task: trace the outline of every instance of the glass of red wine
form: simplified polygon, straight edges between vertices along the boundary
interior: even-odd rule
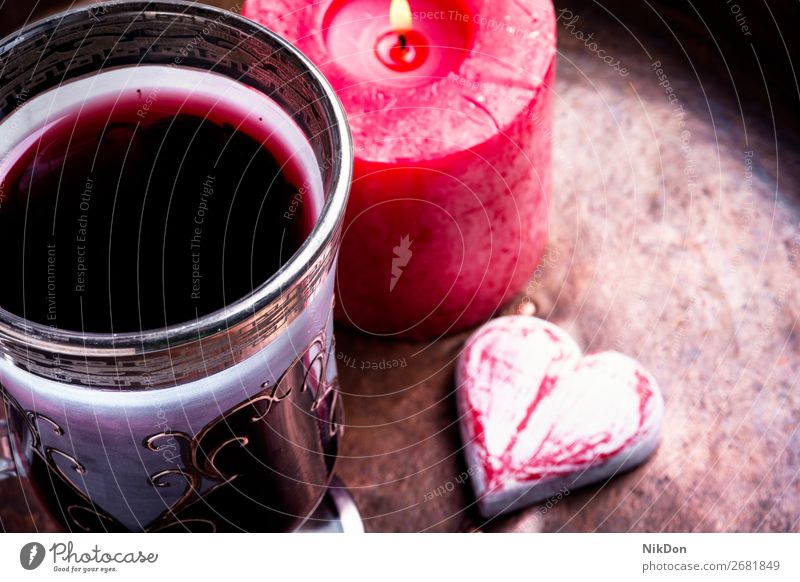
[[[238,15],[202,5],[172,2],[122,2],[75,10],[41,21],[0,42],[0,242],[4,269],[0,291],[0,392],[5,401],[14,472],[29,479],[53,516],[69,531],[293,531],[302,525],[319,505],[331,481],[341,423],[332,332],[334,270],[351,173],[352,149],[344,112],[330,87],[313,65],[286,41]]]

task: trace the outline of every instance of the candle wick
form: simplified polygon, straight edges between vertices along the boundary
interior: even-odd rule
[[[406,50],[407,48],[407,40],[405,34],[401,33],[399,35],[399,42],[401,50]]]

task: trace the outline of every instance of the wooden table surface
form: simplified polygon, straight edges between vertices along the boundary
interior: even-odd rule
[[[453,396],[453,366],[467,334],[460,334],[432,344],[383,341],[339,329],[337,336],[347,421],[338,473],[351,489],[370,531],[800,531],[800,389],[800,337],[796,328],[800,311],[800,216],[796,88],[775,62],[777,36],[756,2],[741,2],[757,29],[745,36],[722,2],[715,10],[718,24],[707,30],[708,20],[667,11],[657,14],[645,4],[634,9],[611,1],[563,4],[578,20],[563,18],[560,24],[554,136],[554,185],[550,250],[546,267],[529,289],[541,315],[567,328],[586,350],[616,349],[637,357],[654,372],[666,396],[662,446],[647,464],[604,485],[577,490],[545,512],[537,506],[490,522],[479,519],[468,484],[457,479],[464,469]],[[0,483],[0,526],[7,531],[50,530],[54,528],[17,481]],[[629,73],[623,76],[598,57],[584,39],[592,32],[598,49],[620,60]],[[381,360],[399,360],[405,364],[389,370],[360,370]],[[654,69],[662,68],[677,98],[671,102]],[[425,494],[443,486],[450,491],[427,502]]]

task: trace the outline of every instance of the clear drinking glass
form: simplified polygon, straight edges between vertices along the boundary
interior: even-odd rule
[[[0,42],[0,125],[34,126],[37,119],[13,115],[52,89],[94,77],[98,72],[151,65],[212,71],[266,94],[295,120],[313,150],[325,200],[315,227],[294,256],[252,293],[194,321],[142,333],[94,334],[51,328],[0,309],[0,390],[7,406],[9,443],[14,465],[0,459],[0,475],[14,474],[30,479],[52,515],[70,531],[289,531],[297,529],[317,508],[332,478],[341,423],[332,332],[334,271],[352,166],[352,148],[345,115],[334,93],[317,69],[291,45],[267,30],[233,13],[195,4],[172,2],[128,2],[96,5],[48,18]]]

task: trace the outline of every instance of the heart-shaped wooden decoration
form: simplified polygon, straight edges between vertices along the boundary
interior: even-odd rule
[[[461,429],[469,471],[481,513],[487,517],[501,514],[585,485],[606,479],[641,464],[657,447],[663,410],[663,399],[654,378],[635,360],[616,352],[605,352],[584,356],[572,338],[557,326],[541,319],[524,316],[509,316],[493,320],[479,329],[467,342],[457,368],[457,396]]]

